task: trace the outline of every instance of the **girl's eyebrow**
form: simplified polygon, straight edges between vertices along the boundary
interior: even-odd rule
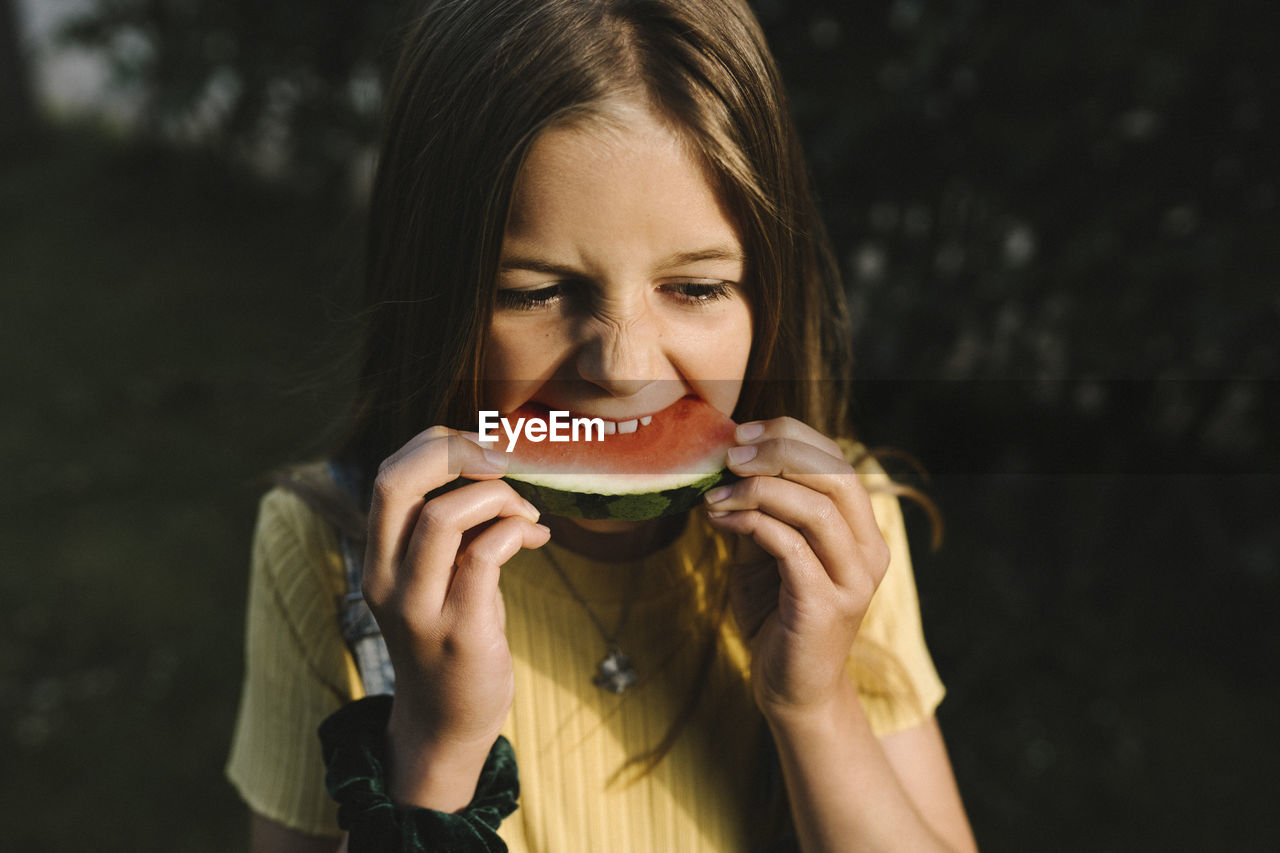
[[[580,277],[581,272],[570,267],[531,257],[516,256],[503,259],[500,263],[499,272],[507,272],[520,270],[569,277]]]
[[[714,246],[701,249],[676,253],[665,258],[656,265],[656,269],[661,270],[671,269],[703,261],[720,261],[743,262],[744,256],[740,249],[726,246]],[[499,272],[526,271],[570,277],[578,277],[582,275],[581,271],[570,266],[528,256],[513,256],[500,260]]]
[[[678,253],[668,257],[658,264],[657,269],[670,269],[702,261],[721,261],[744,262],[744,256],[741,250],[733,247],[725,246],[715,246],[698,250]]]

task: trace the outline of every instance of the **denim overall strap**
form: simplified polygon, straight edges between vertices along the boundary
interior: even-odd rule
[[[394,694],[394,673],[382,634],[362,594],[363,556],[363,543],[340,531],[340,548],[345,568],[346,592],[340,603],[339,613],[341,632],[354,658],[366,695]],[[330,461],[327,467],[331,477],[341,490],[361,505],[362,492],[356,472]]]

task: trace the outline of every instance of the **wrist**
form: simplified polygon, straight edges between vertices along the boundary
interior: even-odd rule
[[[471,798],[463,809],[448,812],[432,808],[419,808],[395,802],[390,795],[388,743],[388,730],[392,704],[391,696],[376,696],[355,701],[338,710],[320,725],[319,734],[326,771],[325,782],[329,794],[339,803],[338,818],[340,827],[349,831],[349,849],[354,853],[396,853],[423,853],[434,850],[494,852],[508,849],[497,833],[500,823],[516,809],[519,795],[518,768],[510,743],[499,735],[493,743],[477,779],[470,780]]]
[[[831,736],[847,725],[852,715],[860,714],[862,709],[856,688],[851,679],[842,676],[836,685],[821,699],[801,704],[763,701],[758,703],[761,713],[776,739],[800,735]]]
[[[459,812],[471,802],[479,779],[496,737],[473,741],[462,741],[434,738],[421,732],[420,727],[402,713],[397,715],[398,705],[393,704],[386,731],[386,741],[388,772],[388,794],[395,804],[451,813]]]

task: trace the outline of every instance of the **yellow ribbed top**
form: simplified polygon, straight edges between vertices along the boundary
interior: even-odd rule
[[[674,543],[642,560],[615,564],[590,561],[553,543],[536,552],[523,551],[504,566],[501,581],[516,679],[515,700],[504,731],[516,751],[522,791],[519,808],[499,829],[513,852],[747,851],[775,826],[770,781],[773,777],[763,759],[766,730],[747,686],[747,655],[730,617],[714,623],[728,549],[698,509]],[[325,716],[363,693],[354,664],[338,632],[337,600],[345,590],[336,534],[294,494],[275,489],[262,501],[253,554],[246,637],[246,676],[227,775],[252,810],[283,824],[312,834],[337,835],[336,806],[326,796],[316,728]],[[873,491],[873,508],[894,557],[864,621],[850,666],[873,728],[879,735],[916,725],[930,717],[944,693],[924,643],[905,533],[896,497]],[[606,627],[617,625],[625,593],[633,596],[618,645],[632,657],[641,681],[622,695],[609,694],[590,682],[606,645],[582,605],[568,591],[543,552],[549,552]],[[645,775],[625,764],[658,745],[700,684],[700,700],[667,756]],[[865,666],[857,644],[887,652],[889,666]],[[872,462],[863,469],[869,487],[885,478]],[[705,651],[715,642],[708,667]]]

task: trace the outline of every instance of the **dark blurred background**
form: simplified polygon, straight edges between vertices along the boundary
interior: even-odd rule
[[[867,442],[910,450],[932,475],[900,474],[931,493],[947,519],[944,547],[931,553],[925,514],[908,509],[928,638],[949,693],[939,713],[978,838],[986,851],[1276,850],[1280,845],[1280,813],[1271,806],[1278,773],[1280,482],[1280,286],[1278,6],[1258,0],[1018,4],[971,1],[760,2],[756,5],[782,66],[848,283],[857,326],[859,428]],[[400,3],[216,0],[1,0],[0,19],[0,372],[7,402],[0,437],[6,475],[0,608],[0,821],[11,849],[212,851],[243,848],[246,814],[221,776],[237,700],[248,541],[263,472],[317,451],[347,392],[344,347],[359,274],[361,203]]]

